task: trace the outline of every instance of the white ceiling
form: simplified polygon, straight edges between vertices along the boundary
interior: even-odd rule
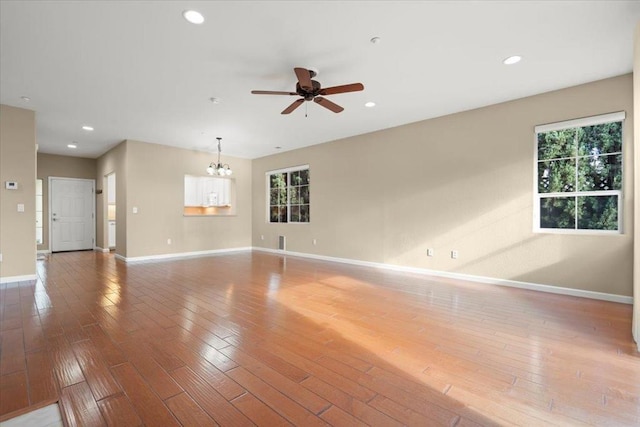
[[[96,158],[126,138],[198,150],[213,150],[216,136],[222,137],[223,154],[254,158],[283,151],[324,142],[631,72],[634,28],[640,19],[640,2],[636,1],[303,1],[230,1],[226,2],[160,1],[0,1],[0,102],[37,111],[37,140],[41,152]],[[346,109],[337,115],[313,103],[307,103],[289,115],[279,114],[296,97],[251,95],[251,89],[294,91],[296,79],[292,68],[296,66],[320,70],[316,79],[325,87],[362,81],[365,91],[327,97]],[[188,24],[181,15],[185,9],[199,10],[207,20],[201,25]],[[501,60],[516,53],[525,59],[517,65],[505,66]],[[79,148],[71,151],[65,145],[78,140]],[[90,133],[80,129],[84,123],[96,128]],[[363,107],[368,100],[378,103],[374,109]],[[382,38],[379,44],[369,43],[373,36]],[[214,105],[209,98],[220,97],[222,102]]]

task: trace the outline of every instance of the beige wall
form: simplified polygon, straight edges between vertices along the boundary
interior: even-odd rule
[[[596,291],[629,296],[632,292],[633,217],[632,76],[626,75],[584,85],[341,140],[254,160],[253,165],[253,245],[276,249],[278,235],[287,235],[287,250],[322,255]],[[624,234],[613,236],[534,234],[532,230],[534,125],[612,112],[625,110],[630,118],[625,121]],[[270,224],[266,222],[265,193],[265,171],[309,163],[311,180],[311,224]],[[454,249],[459,251],[459,259],[452,260],[449,253]],[[435,248],[435,257],[426,257],[427,248]]]
[[[9,277],[34,276],[36,272],[35,195],[36,165],[36,148],[35,115],[33,111],[2,105],[0,106],[0,251],[3,257],[0,267],[0,279],[7,281]],[[19,184],[17,190],[5,190],[5,181],[15,181]],[[22,213],[17,211],[17,204],[24,204],[25,209]]]
[[[49,250],[49,246],[48,197],[48,177],[59,177],[89,179],[95,179],[96,173],[96,159],[83,158],[66,156],[38,153],[37,156],[37,178],[43,180],[43,244],[37,246],[38,250]]]
[[[126,217],[126,249],[123,253],[117,247],[117,252],[129,258],[134,257],[245,247],[251,246],[251,160],[228,157],[224,156],[224,162],[231,164],[234,172],[233,177],[236,181],[237,199],[237,216],[187,217],[183,216],[184,188],[184,174],[204,175],[206,166],[212,161],[212,154],[129,140],[126,143],[126,211],[121,213],[120,208],[120,184],[117,185],[117,223],[120,228],[120,218]],[[118,247],[121,238],[119,229],[116,242]],[[116,178],[118,183],[122,182],[119,171]],[[132,213],[135,206],[138,210],[137,214]],[[172,243],[168,244],[166,239],[171,239]]]
[[[97,159],[96,172],[96,190],[103,190],[102,194],[98,194],[96,200],[97,207],[96,212],[96,246],[100,248],[108,248],[107,235],[107,229],[108,225],[107,218],[107,176],[112,173],[116,173],[116,244],[115,253],[125,257],[127,252],[127,238],[126,229],[127,219],[126,215],[127,209],[126,198],[127,192],[127,142],[124,141]]]
[[[640,351],[640,169],[640,149],[636,149],[634,159],[636,204],[634,217],[636,226],[635,230],[634,249],[634,284],[633,289],[634,301],[633,324],[633,335]],[[634,134],[634,143],[636,148],[640,146],[640,23],[638,23],[635,34],[634,53],[633,92],[634,102],[634,125],[636,130]]]

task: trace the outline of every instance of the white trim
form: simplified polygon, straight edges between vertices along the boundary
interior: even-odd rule
[[[127,263],[146,262],[150,262],[171,259],[177,259],[208,256],[247,251],[251,251],[253,247],[240,247],[238,248],[220,249],[200,251],[165,254],[145,256],[135,257],[125,257],[116,253],[115,257],[124,261]]]
[[[303,164],[305,165],[301,165],[290,167],[275,170],[267,171],[265,172],[265,176],[266,176],[277,173],[285,173],[297,171],[301,170],[305,170],[309,169],[309,164]]]
[[[110,249],[108,248],[103,248],[95,246],[93,249],[95,251],[105,253],[109,253],[110,251]]]
[[[608,196],[614,195],[617,196],[621,196],[622,190],[604,190],[600,191],[587,191],[565,192],[543,193],[539,193],[540,198],[562,198],[591,196],[595,197]]]
[[[551,234],[574,235],[578,236],[583,235],[594,236],[624,236],[624,233],[620,230],[604,230],[590,229],[560,228],[536,228],[532,231],[537,234]]]
[[[41,250],[37,250],[37,254],[49,254],[51,253],[49,249],[45,249]]]
[[[4,277],[0,277],[0,284],[19,282],[29,281],[33,281],[37,280],[37,276],[38,275],[34,274],[32,275],[12,276]]]
[[[286,251],[257,247],[253,247],[253,250],[272,253],[281,255],[315,259],[354,265],[370,267],[402,272],[414,273],[440,277],[457,279],[480,283],[524,289],[529,290],[587,298],[607,301],[628,304],[633,304],[633,297],[592,291],[526,282],[449,272],[381,263],[334,257],[305,253]]]
[[[2,422],[2,427],[13,427],[36,426],[63,426],[62,417],[58,403],[53,403],[53,404],[42,407],[8,419]]]
[[[534,126],[535,133],[540,133],[559,130],[589,126],[620,121],[625,120],[627,114],[623,111],[611,113],[575,119],[552,123]]]

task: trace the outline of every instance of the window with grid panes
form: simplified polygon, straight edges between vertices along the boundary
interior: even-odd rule
[[[534,228],[539,231],[621,232],[622,191],[622,125],[625,117],[624,113],[613,113],[604,115],[545,125],[536,127],[536,194],[535,199]]]
[[[310,184],[309,167],[306,165],[297,167],[267,172],[268,195],[268,221],[272,223],[306,223],[310,222]]]

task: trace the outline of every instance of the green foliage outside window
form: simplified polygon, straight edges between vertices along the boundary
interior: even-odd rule
[[[538,133],[537,138],[538,147],[537,188],[540,199],[540,228],[553,229],[619,230],[619,199],[622,186],[622,121],[596,125]]]
[[[291,172],[282,172],[274,173],[269,175],[269,222],[310,222],[310,194],[309,187],[310,183],[309,170],[305,169]]]

